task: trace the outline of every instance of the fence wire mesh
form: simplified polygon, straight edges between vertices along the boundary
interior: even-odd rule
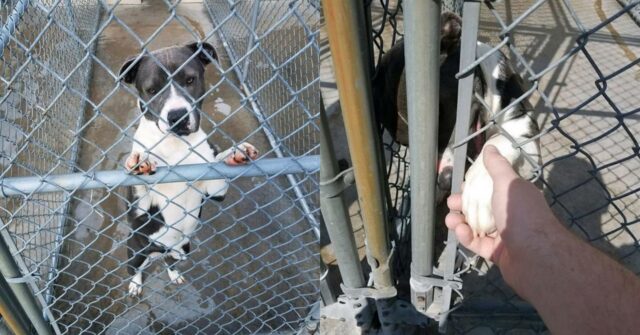
[[[317,44],[311,43],[310,36],[315,40],[319,34],[320,8],[319,0],[311,0],[292,2],[256,1],[233,4],[238,7],[236,16],[226,21],[220,14],[228,11],[231,5],[226,1],[207,0],[206,3],[213,21],[220,25],[220,35],[227,41],[226,46],[232,61],[242,63],[236,69],[241,81],[253,94],[251,98],[255,101],[259,116],[265,122],[265,130],[273,136],[272,143],[278,148],[276,155],[299,155],[319,154],[316,115],[309,112],[317,111],[320,102],[319,87],[319,50]],[[317,194],[317,180],[300,183],[306,194]],[[320,205],[318,196],[307,199],[316,209]]]
[[[410,275],[411,251],[410,242],[411,238],[410,231],[410,176],[409,172],[410,162],[409,151],[405,141],[399,142],[382,127],[383,140],[382,144],[385,150],[386,172],[389,190],[389,196],[390,218],[393,228],[391,232],[395,251],[398,256],[394,258],[394,265],[395,275],[399,277],[399,290],[401,297],[408,293],[408,279]],[[369,7],[372,25],[371,30],[374,55],[374,64],[378,64],[386,52],[403,39],[404,33],[402,6],[402,1],[386,0],[370,1]],[[442,1],[442,11],[448,11],[460,14],[463,2],[459,0]],[[446,232],[440,228],[436,233],[440,241],[446,239]],[[440,251],[444,248],[440,245],[436,247]],[[438,211],[444,213],[440,207]]]
[[[636,37],[640,31],[637,21],[638,1],[597,1],[578,2],[566,0],[557,2],[539,1],[500,2],[484,1],[482,5],[478,40],[505,54],[510,64],[527,84],[521,96],[533,106],[540,131],[533,139],[540,142],[541,162],[535,157],[528,157],[530,168],[539,174],[538,182],[556,215],[579,236],[617,259],[636,273],[640,273],[638,209],[637,142],[635,135],[639,91],[637,87],[640,46]],[[452,333],[547,333],[546,328],[533,308],[517,296],[504,282],[494,266],[461,248],[458,252],[462,261],[456,271],[462,271],[463,289],[455,300],[447,330]],[[392,141],[385,133],[384,143],[388,156],[388,179],[394,213],[392,219],[397,228],[393,237],[398,253],[395,274],[408,275],[410,263],[409,239],[408,168],[410,161],[405,147]],[[376,63],[403,35],[402,3],[390,1],[373,1],[371,7],[373,25],[372,29]],[[488,121],[488,127],[469,136],[466,141],[481,137],[488,131],[505,130],[502,121],[498,118]],[[442,217],[436,223],[436,256],[440,254],[446,237]],[[510,138],[514,147],[520,147],[529,142]],[[461,8],[444,2],[444,10]],[[402,289],[402,276],[399,280]]]
[[[318,298],[317,227],[315,220],[318,210],[317,161],[305,167],[301,160],[317,155],[318,79],[318,2],[311,1],[266,2],[262,1],[208,1],[204,3],[156,2],[140,5],[107,4],[103,2],[74,0],[68,1],[6,1],[0,10],[2,29],[0,128],[3,192],[16,191],[21,195],[0,198],[3,236],[26,279],[33,279],[32,290],[55,334],[127,333],[188,334],[298,332]],[[204,138],[198,142],[177,141],[185,152],[170,152],[170,162],[158,157],[158,172],[149,178],[127,177],[146,189],[136,198],[128,197],[128,187],[96,179],[99,172],[125,173],[125,163],[134,148],[147,140],[135,131],[148,117],[160,119],[158,129],[162,126],[162,111],[152,103],[171,90],[188,96],[190,107],[199,112]],[[127,262],[144,252],[132,248],[130,241],[158,218],[165,219],[170,207],[181,211],[177,223],[200,219],[189,237],[191,248],[186,259],[171,267],[153,259],[143,273],[142,293],[132,297]],[[198,148],[208,140],[219,153],[231,147],[242,150],[241,143],[250,142],[261,152],[252,173],[232,172],[219,165],[195,165],[188,176],[171,170],[171,166],[185,164],[213,162],[213,157],[202,157]],[[150,95],[124,83],[121,66],[131,57],[147,61],[166,81]],[[205,174],[213,171],[223,175],[230,188],[222,202],[208,200],[191,209],[180,200],[195,195],[198,205],[204,196]],[[217,62],[202,44],[195,47],[186,62],[173,67],[167,65],[167,56],[154,50],[198,41],[209,42],[217,54]],[[180,74],[198,59],[207,64],[201,94],[192,95]],[[72,172],[103,185],[88,191],[81,182],[72,189],[49,178]],[[133,205],[149,219],[134,232],[126,213]],[[36,177],[30,191],[11,189],[8,183],[18,177]],[[177,192],[169,196],[161,184],[166,177],[185,182]],[[143,150],[151,153],[176,136],[165,134]],[[144,208],[142,199],[155,195],[164,205]],[[166,245],[161,257],[169,260],[174,249]],[[280,156],[284,165],[265,164]],[[45,186],[53,186],[55,192],[41,193]],[[293,175],[284,172],[288,169],[298,171]],[[183,277],[175,278],[176,267]],[[148,116],[140,114],[140,104]]]

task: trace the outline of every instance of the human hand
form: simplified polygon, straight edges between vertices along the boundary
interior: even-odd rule
[[[513,169],[511,165],[498,151],[494,146],[489,145],[483,150],[484,163],[493,183],[493,193],[491,201],[492,211],[496,226],[496,230],[493,234],[481,237],[474,234],[468,224],[462,211],[462,198],[460,194],[454,194],[446,201],[451,212],[447,215],[445,222],[448,228],[454,231],[460,243],[467,248],[484,258],[492,261],[501,267],[513,259],[514,255],[543,245],[545,236],[558,226],[556,218],[552,213],[540,191],[531,183],[520,178]]]

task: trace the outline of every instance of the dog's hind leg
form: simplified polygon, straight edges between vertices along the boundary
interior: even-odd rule
[[[167,265],[167,271],[171,282],[178,285],[183,284],[187,281],[185,279],[176,268],[175,270],[175,264],[179,261],[185,259],[187,254],[190,252],[190,242],[186,242],[181,248],[183,252],[179,252],[174,250],[171,251],[167,257],[165,257],[165,262]]]
[[[142,293],[142,279],[143,281],[142,271],[149,262],[148,256],[142,253],[138,253],[133,256],[133,251],[129,250],[129,260],[127,266],[127,270],[129,274],[133,276],[129,284],[128,289],[129,295],[136,296]]]

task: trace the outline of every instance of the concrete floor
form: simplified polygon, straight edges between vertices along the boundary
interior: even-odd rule
[[[192,241],[193,250],[188,260],[177,265],[188,282],[180,286],[170,284],[162,261],[156,262],[147,269],[143,295],[138,298],[127,297],[128,276],[123,263],[127,260],[125,242],[130,230],[123,214],[127,207],[123,197],[124,189],[77,192],[72,206],[73,221],[63,247],[63,264],[55,288],[56,299],[51,307],[61,329],[71,334],[139,334],[240,333],[287,331],[297,329],[300,319],[305,317],[310,303],[318,299],[316,279],[319,274],[316,252],[317,241],[287,190],[291,188],[283,177],[272,178],[257,177],[235,179],[224,203],[206,203],[203,214],[203,224]],[[119,5],[114,12],[119,21],[113,19],[99,37],[89,97],[97,108],[88,107],[85,112],[86,121],[78,166],[84,170],[105,170],[120,169],[131,148],[131,139],[139,113],[135,107],[135,98],[115,82],[109,72],[117,74],[124,61],[140,52],[140,44],[119,22],[126,24],[142,40],[149,38],[170,16],[163,1],[151,1],[142,5]],[[274,157],[268,142],[246,100],[239,93],[234,72],[229,70],[229,60],[221,43],[215,37],[209,40],[217,50],[221,67],[209,64],[206,74],[207,87],[216,88],[204,101],[202,126],[221,150],[235,143],[248,140],[259,149],[263,157]],[[205,36],[214,28],[202,3],[183,3],[176,8],[182,23],[173,18],[149,44],[149,49],[184,44]]]
[[[633,154],[635,132],[640,125],[634,112],[623,119],[626,129],[620,125],[615,117],[615,107],[622,113],[633,111],[640,105],[640,68],[637,64],[609,81],[606,93],[614,103],[614,108],[601,96],[560,122],[560,128],[578,143],[584,143],[580,148],[589,155],[598,168],[595,172],[589,160],[583,153],[573,154],[572,141],[557,130],[552,130],[541,138],[543,161],[548,162],[544,169],[544,193],[556,214],[580,236],[621,261],[636,273],[640,273],[640,246],[636,239],[640,234],[640,224],[635,223],[640,212],[640,204],[636,190],[640,177],[637,172],[638,160],[632,157],[621,162],[616,161]],[[465,303],[460,311],[504,311],[514,313],[519,326],[515,327],[511,324],[501,326],[486,320],[486,314],[475,320],[455,319],[450,323],[450,332],[455,333],[489,334],[514,329],[540,329],[539,324],[523,322],[517,315],[525,315],[532,312],[502,281],[497,270],[489,264],[478,263],[475,270],[464,277]],[[517,27],[513,35],[516,47],[536,72],[542,70],[564,55],[573,47],[580,33],[568,10],[559,2],[546,2]],[[589,63],[584,53],[578,52],[561,66],[552,70],[541,78],[539,91],[546,95],[559,115],[564,115],[598,91],[594,83],[598,76]],[[640,27],[626,14],[591,35],[586,50],[605,76],[639,57],[640,53]],[[321,55],[322,94],[332,123],[331,129],[337,144],[346,140],[342,122],[328,44]],[[616,1],[591,0],[587,1],[571,1],[577,16],[588,30],[622,9]],[[480,27],[480,40],[496,44],[500,30],[493,16],[483,4]],[[503,1],[494,4],[503,19],[510,23],[532,5],[533,1]],[[355,193],[347,195],[353,226],[359,246],[365,245]],[[530,100],[540,113],[539,122],[543,129],[548,129],[555,116],[537,92]],[[324,262],[334,263],[330,245],[327,240],[323,245],[322,253]],[[340,325],[325,323],[323,331],[336,334],[345,331]],[[339,158],[348,159],[348,150],[340,145]],[[390,41],[387,28],[384,37],[385,42]],[[608,200],[607,192],[613,197],[619,196],[613,201]],[[398,26],[402,29],[401,17]],[[612,129],[611,134],[602,135]],[[592,144],[587,141],[596,138]]]

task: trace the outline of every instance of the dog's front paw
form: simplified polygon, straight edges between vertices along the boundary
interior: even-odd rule
[[[176,270],[174,270],[168,269],[168,275],[170,279],[171,283],[178,285],[182,285],[183,284],[186,282],[185,278]]]
[[[255,147],[247,142],[244,142],[232,150],[231,154],[224,160],[226,164],[231,165],[239,165],[246,164],[249,160],[253,160],[257,159],[259,152]]]
[[[462,210],[469,225],[476,236],[484,237],[496,231],[496,228],[491,205],[493,189],[493,183],[491,178],[482,161],[482,157],[479,157],[472,165],[465,176],[465,182],[462,197]]]
[[[151,161],[150,161],[148,157],[143,157],[143,155],[137,152],[133,152],[127,159],[125,165],[128,173],[139,175],[151,175],[155,173],[157,164]]]
[[[129,295],[133,296],[137,296],[141,294],[142,292],[142,285],[141,281],[137,280],[139,278],[135,277],[134,278],[129,284],[128,289]]]

